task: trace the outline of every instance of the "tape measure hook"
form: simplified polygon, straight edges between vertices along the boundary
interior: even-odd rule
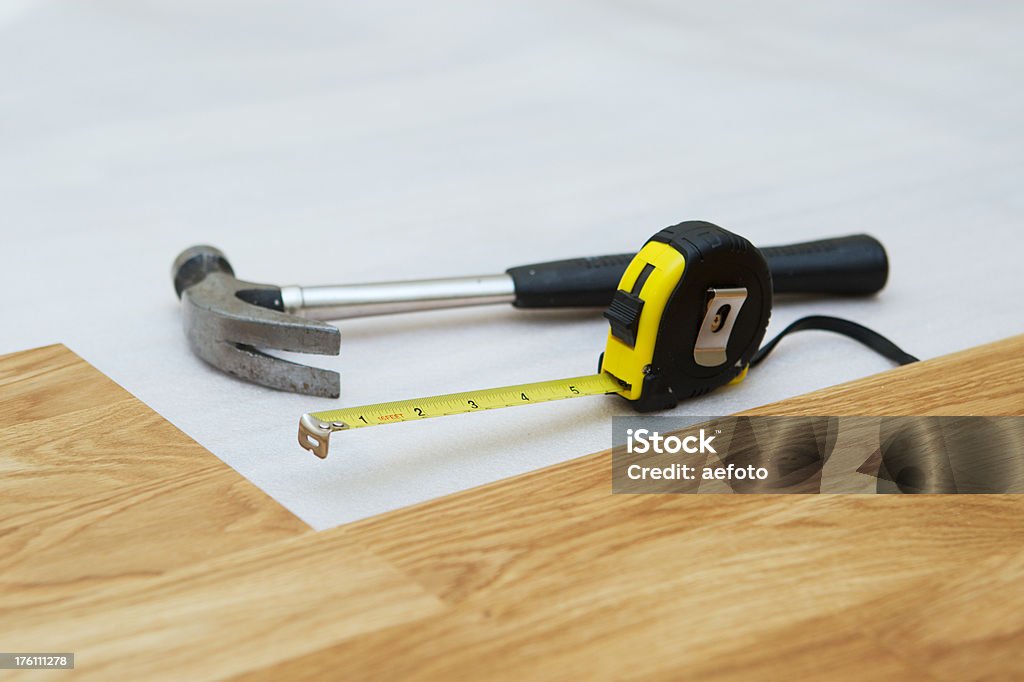
[[[298,439],[300,445],[320,458],[325,459],[328,453],[330,435],[332,431],[343,430],[349,427],[341,421],[329,424],[316,419],[310,414],[304,414],[300,420]]]

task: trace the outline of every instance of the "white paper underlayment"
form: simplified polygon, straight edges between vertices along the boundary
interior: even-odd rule
[[[607,327],[594,312],[520,312],[503,306],[343,322],[342,356],[308,360],[344,373],[341,403],[269,391],[222,375],[193,358],[185,344],[168,269],[179,250],[202,241],[224,249],[241,278],[280,284],[319,284],[493,273],[534,261],[635,250],[658,228],[686,219],[709,219],[765,245],[866,231],[883,240],[891,257],[891,283],[877,299],[777,302],[769,336],[800,315],[819,313],[848,317],[878,330],[920,357],[932,357],[1024,331],[1024,87],[1024,6],[1012,3],[702,3],[646,2],[365,3],[10,2],[0,8],[0,353],[62,341],[316,528],[335,525],[608,448],[612,415],[629,413],[617,398],[591,398],[335,434],[330,458],[322,462],[296,445],[296,420],[305,411],[583,374],[595,369]],[[788,339],[743,384],[679,406],[677,413],[725,414],[888,369],[890,363],[848,339],[809,331]],[[950,376],[950,384],[968,389],[969,377]]]

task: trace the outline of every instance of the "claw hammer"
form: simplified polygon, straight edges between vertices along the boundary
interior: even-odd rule
[[[182,302],[184,332],[193,352],[210,365],[244,380],[280,390],[336,399],[340,394],[340,376],[337,372],[296,363],[265,353],[266,349],[327,355],[340,353],[339,329],[322,321],[357,317],[508,302],[519,309],[541,308],[608,307],[625,269],[635,254],[622,254],[555,261],[510,268],[503,274],[452,278],[309,287],[260,284],[237,279],[225,255],[213,246],[199,245],[185,250],[175,259],[172,270],[175,291]],[[883,289],[888,275],[887,255],[880,241],[864,234],[761,249],[771,272],[774,293],[869,295]]]

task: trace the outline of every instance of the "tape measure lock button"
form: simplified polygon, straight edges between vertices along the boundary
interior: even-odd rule
[[[635,346],[641,316],[644,306],[644,300],[634,293],[619,289],[614,296],[609,307],[604,313],[604,317],[609,320],[611,334],[630,346]]]

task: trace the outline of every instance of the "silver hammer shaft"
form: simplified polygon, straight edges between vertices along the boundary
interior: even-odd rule
[[[343,285],[302,287],[298,286],[281,286],[281,299],[285,312],[300,315],[308,319],[331,320],[438,309],[463,307],[514,302],[516,297],[514,281],[509,274],[497,275]]]

